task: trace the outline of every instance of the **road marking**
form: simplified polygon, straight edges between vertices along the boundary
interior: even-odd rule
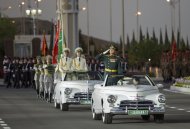
[[[1,124],[1,126],[7,126],[7,124]]]
[[[170,107],[168,108],[174,109],[177,107]]]
[[[190,111],[186,111],[189,113],[190,113]]]
[[[3,127],[3,129],[12,129],[9,127]]]
[[[5,122],[4,121],[0,121],[0,124],[4,124]]]
[[[179,109],[176,110],[182,111],[186,109],[179,108]]]

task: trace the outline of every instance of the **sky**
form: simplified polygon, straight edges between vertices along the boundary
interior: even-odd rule
[[[143,33],[146,34],[147,28],[151,36],[154,27],[157,36],[158,38],[160,33],[160,29],[162,29],[163,35],[164,37],[165,27],[167,27],[169,36],[171,36],[171,7],[169,3],[164,0],[139,0],[139,9],[142,14],[139,18],[139,24],[142,28]],[[95,37],[106,40],[110,40],[110,8],[109,4],[110,0],[89,0],[89,35]],[[124,0],[125,2],[124,7],[125,5],[125,36],[129,35],[131,39],[133,31],[134,31],[136,35],[137,21],[137,16],[135,15],[137,8],[137,0]],[[112,0],[112,28],[113,32],[112,33],[113,41],[119,42],[120,38],[122,34],[122,5],[121,0]],[[190,0],[181,0],[181,34],[185,40],[189,37],[190,39],[190,10],[189,8],[190,4]],[[38,18],[45,19],[51,21],[56,18],[56,0],[43,0],[40,4],[40,8],[42,9],[42,15]],[[0,0],[0,7],[1,9],[9,6],[10,4],[12,7],[12,9],[4,10],[3,13],[10,17],[17,17],[21,16],[21,12],[18,6],[23,0]],[[79,11],[79,27],[82,31],[82,33],[87,34],[87,11]],[[177,31],[178,25],[178,3],[176,3],[175,14],[175,28]],[[86,6],[87,8],[86,0],[79,0],[79,8]],[[30,0],[33,8],[34,6],[34,0]],[[28,8],[23,6],[23,12]]]

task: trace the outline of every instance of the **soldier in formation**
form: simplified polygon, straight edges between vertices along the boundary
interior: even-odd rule
[[[53,64],[52,63],[52,58],[49,54],[46,58],[47,62],[47,64],[43,66],[44,70],[44,87],[45,99],[49,102],[51,103],[52,99],[52,96],[54,88],[53,81],[54,83],[54,70],[55,72],[54,68],[55,69]]]

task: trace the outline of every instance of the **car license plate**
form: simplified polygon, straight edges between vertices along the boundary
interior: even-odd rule
[[[148,110],[128,110],[128,115],[148,115]]]
[[[83,104],[91,104],[91,101],[89,100],[81,100],[80,103]]]

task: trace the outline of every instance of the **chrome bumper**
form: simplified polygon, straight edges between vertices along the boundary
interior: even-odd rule
[[[91,100],[87,100],[86,98],[86,100],[82,100],[73,98],[68,98],[66,102],[66,103],[70,104],[79,105],[90,105],[91,104]]]
[[[110,111],[111,114],[118,115],[129,115],[128,112],[130,110],[148,110],[148,115],[159,114],[164,114],[165,112],[165,107],[153,107],[145,109],[138,108],[140,109],[136,108],[138,109],[130,108],[124,108],[126,109],[119,107],[113,107]]]

